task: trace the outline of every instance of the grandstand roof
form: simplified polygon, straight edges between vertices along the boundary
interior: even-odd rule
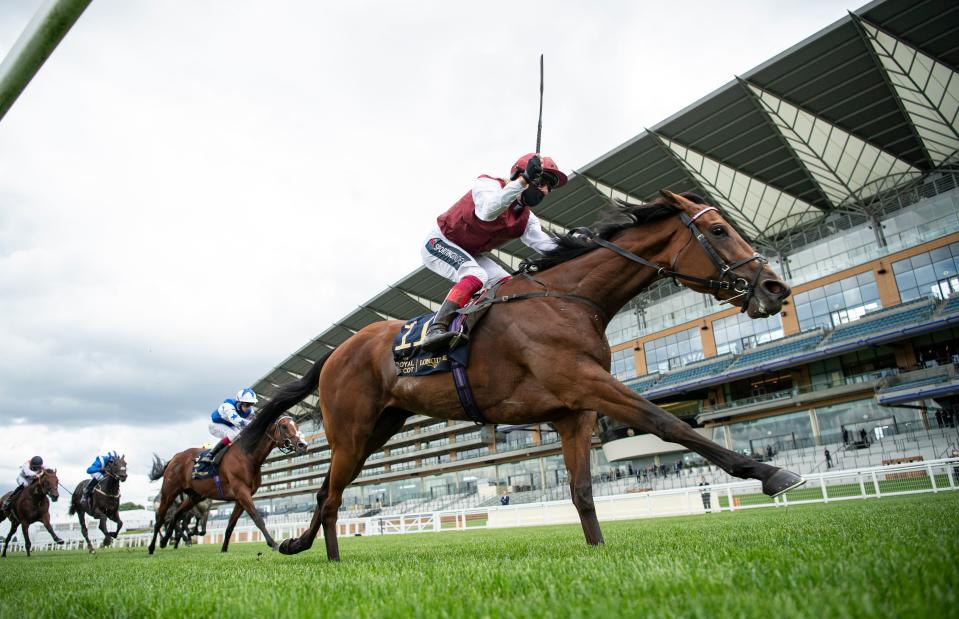
[[[537,213],[547,228],[556,231],[591,224],[610,197],[645,202],[663,188],[696,192],[713,198],[746,234],[768,242],[802,225],[812,225],[834,210],[860,210],[872,195],[956,162],[959,142],[959,4],[949,0],[880,0],[862,7],[575,171],[566,186],[553,192]],[[387,288],[323,331],[255,384],[256,391],[267,397],[280,385],[305,372],[311,362],[367,324],[386,318],[406,318],[436,309],[450,287],[447,281],[422,267]],[[532,252],[515,240],[493,254],[513,267]]]

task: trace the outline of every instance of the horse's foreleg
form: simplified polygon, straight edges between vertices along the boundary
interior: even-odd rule
[[[570,477],[570,485],[572,501],[578,512],[587,543],[591,545],[598,545],[604,542],[597,517],[592,494],[589,453],[593,431],[598,414],[594,411],[586,411],[581,413],[573,413],[553,422],[561,438],[564,461]]]
[[[30,557],[31,555],[31,549],[32,545],[29,536],[29,524],[25,522],[21,522],[21,527],[23,535],[24,546],[25,546],[27,556]]]
[[[763,492],[773,497],[804,483],[802,478],[792,472],[762,463],[722,447],[693,430],[690,426],[675,416],[661,409],[618,381],[598,365],[584,370],[572,398],[582,410],[597,410],[608,416],[645,432],[651,433],[668,442],[678,443],[700,454],[733,476],[763,481]]]
[[[275,551],[279,549],[278,545],[272,537],[267,529],[264,521],[257,511],[253,502],[248,488],[242,488],[236,495],[236,501],[250,516],[257,527],[263,535],[266,542],[271,549]]]
[[[177,508],[173,516],[161,542],[161,548],[165,548],[174,532],[179,537],[182,533],[181,525],[183,515],[192,507],[195,499],[188,495],[180,504]]]
[[[98,528],[103,534],[103,539],[101,543],[101,547],[105,548],[111,545],[112,541],[109,531],[107,527],[107,517],[102,515],[99,518],[99,524]]]
[[[56,544],[63,544],[64,542],[55,532],[51,525],[50,521],[49,512],[44,513],[41,519],[42,523]]]
[[[231,536],[236,524],[244,509],[239,503],[235,503],[234,507],[225,530],[223,544],[221,548],[221,552],[227,552]]]
[[[117,511],[111,516],[108,518],[117,524],[115,532],[111,534],[111,537],[115,539],[118,537],[120,531],[123,526],[123,523],[119,515],[119,511]]]

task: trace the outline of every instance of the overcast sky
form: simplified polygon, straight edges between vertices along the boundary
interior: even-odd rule
[[[598,2],[502,3],[400,2],[237,2],[94,0],[0,124],[0,490],[13,486],[18,465],[39,453],[72,488],[95,455],[110,448],[127,454],[132,474],[123,496],[140,502],[158,489],[144,478],[153,450],[165,457],[206,440],[210,411],[355,307],[420,265],[418,244],[437,216],[463,194],[480,173],[506,175],[511,162],[534,147],[538,98],[538,55],[547,57],[543,150],[567,170],[575,170],[860,6],[850,1]],[[0,2],[0,56],[10,49],[41,2]]]

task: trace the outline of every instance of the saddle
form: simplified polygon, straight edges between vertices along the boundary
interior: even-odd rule
[[[398,376],[424,376],[436,373],[450,372],[456,367],[467,367],[469,356],[469,337],[492,304],[497,291],[501,285],[511,278],[507,277],[497,281],[491,286],[478,292],[466,306],[458,311],[450,326],[450,332],[457,334],[451,344],[448,352],[431,352],[422,350],[421,344],[436,313],[428,313],[409,320],[394,339],[392,350]]]

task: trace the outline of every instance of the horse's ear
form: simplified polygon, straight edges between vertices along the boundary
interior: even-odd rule
[[[666,189],[661,189],[660,193],[667,203],[673,206],[678,207],[682,206],[682,198],[676,194]]]

